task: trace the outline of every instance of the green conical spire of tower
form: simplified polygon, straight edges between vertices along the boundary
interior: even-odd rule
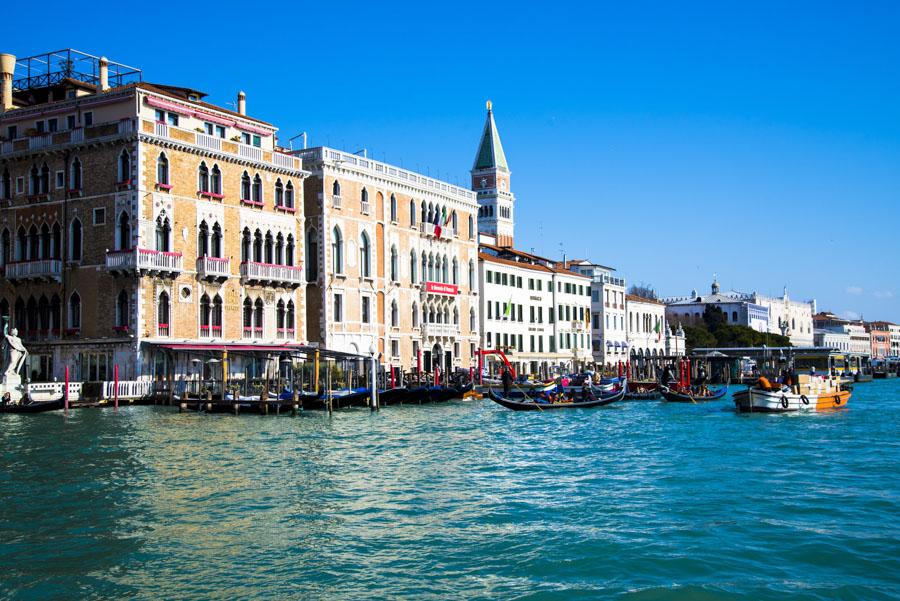
[[[482,137],[475,160],[473,170],[488,169],[496,168],[508,171],[508,167],[498,131],[493,117],[491,100],[487,101],[487,116]]]

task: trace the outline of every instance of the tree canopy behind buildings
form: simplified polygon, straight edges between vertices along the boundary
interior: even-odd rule
[[[706,348],[749,347],[766,345],[771,347],[784,346],[791,346],[790,339],[783,335],[760,332],[746,326],[728,324],[725,315],[720,308],[708,304],[704,311],[702,321],[696,324],[683,326],[686,338],[686,345],[689,351],[695,348]]]
[[[638,285],[633,285],[629,288],[628,293],[637,296],[653,300],[658,300],[658,295],[652,285],[642,283]]]

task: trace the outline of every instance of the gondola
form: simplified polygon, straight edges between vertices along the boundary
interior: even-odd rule
[[[48,401],[34,401],[26,403],[0,405],[0,413],[22,414],[29,413],[37,413],[63,409],[65,403],[64,399],[56,399]]]
[[[365,407],[369,405],[369,400],[371,395],[369,388],[358,388],[348,390],[332,391],[332,408],[336,409],[348,407]]]
[[[414,387],[408,387],[406,396],[402,402],[411,403],[416,403],[420,404],[429,401],[428,386],[416,386]]]
[[[378,396],[378,400],[379,406],[385,406],[403,403],[408,397],[410,393],[410,389],[406,387],[394,387],[396,388],[387,389],[379,391]]]
[[[473,388],[472,383],[461,386],[433,386],[428,388],[427,394],[429,402],[443,402],[463,397],[461,396]]]
[[[332,409],[337,409],[349,407],[364,407],[369,405],[369,401],[370,393],[368,388],[359,388],[349,390],[345,389],[341,390],[332,391]],[[313,393],[304,393],[299,399],[302,408],[312,410],[327,409],[328,400],[327,395],[323,390],[317,394]]]
[[[488,395],[491,400],[504,407],[515,411],[569,409],[601,407],[622,400],[625,394],[624,386],[619,392],[609,395],[592,398],[584,401],[562,402],[553,403],[547,402],[541,402],[535,399],[521,399],[523,400],[505,398],[497,394],[491,389],[488,390]]]
[[[686,393],[677,392],[674,390],[665,386],[661,386],[660,391],[663,397],[667,402],[686,403],[695,403],[716,401],[722,399],[727,392],[727,386],[710,392],[710,394],[703,396]]]

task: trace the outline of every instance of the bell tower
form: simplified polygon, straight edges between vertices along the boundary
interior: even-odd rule
[[[510,173],[492,112],[492,104],[489,99],[486,104],[487,114],[483,132],[471,173],[472,179],[472,189],[476,194],[479,207],[478,224],[479,231],[496,236],[498,246],[513,246],[514,228],[514,206],[515,198],[510,189]]]

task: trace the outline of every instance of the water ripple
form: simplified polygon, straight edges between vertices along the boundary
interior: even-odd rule
[[[890,381],[858,386],[850,409],[825,416],[736,416],[725,403],[695,406],[637,403],[584,412],[513,413],[486,402],[391,408],[378,412],[305,413],[295,418],[181,414],[162,408],[133,408],[28,416],[0,415],[0,598],[257,598],[268,599],[475,598],[528,599],[893,599],[900,589],[900,489],[895,474],[900,458],[900,382]]]

